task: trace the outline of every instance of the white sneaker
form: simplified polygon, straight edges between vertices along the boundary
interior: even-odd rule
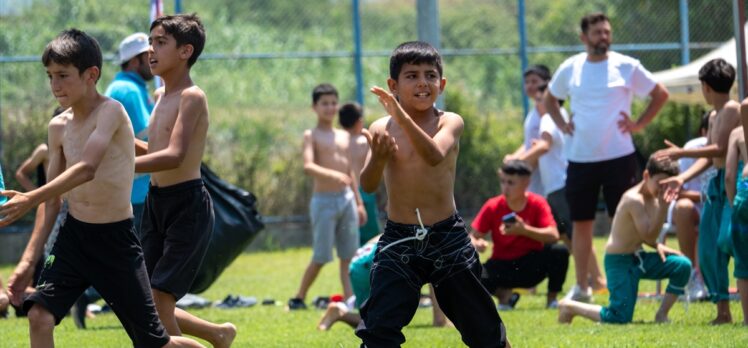
[[[699,274],[694,271],[693,270],[687,286],[688,297],[691,301],[704,299],[707,295],[706,287],[702,278]]]
[[[574,285],[573,287],[564,297],[565,300],[570,300],[587,303],[590,303],[592,299],[592,288],[588,286],[584,292],[578,285]]]

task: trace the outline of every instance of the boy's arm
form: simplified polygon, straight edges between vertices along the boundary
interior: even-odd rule
[[[383,119],[372,124],[370,131],[371,134],[365,133],[371,149],[371,156],[368,158],[360,177],[362,189],[366,192],[371,193],[375,192],[378,187],[387,163],[398,148],[393,137],[388,134],[385,126],[388,119]]]
[[[435,166],[442,162],[458,141],[464,126],[462,119],[456,115],[445,114],[444,122],[433,138],[423,131],[403,109],[393,94],[379,87],[374,87],[370,90],[378,96],[379,101],[385,108],[390,115],[404,131],[417,153],[431,166]]]
[[[15,305],[20,305],[25,290],[31,283],[37,261],[42,254],[44,246],[53,227],[60,209],[60,196],[55,196],[45,202],[44,217],[43,223],[41,229],[34,229],[20,260],[9,280],[8,289],[11,300]],[[48,132],[48,154],[49,158],[48,179],[50,181],[54,180],[64,169],[66,165],[61,146],[62,135],[64,124],[57,120],[51,120]]]
[[[147,154],[148,150],[148,142],[136,138],[134,139],[135,147],[135,152],[136,156],[142,156]]]
[[[748,139],[748,126],[748,97],[742,101],[740,108],[741,122],[742,126],[743,124],[744,139]],[[748,163],[746,163],[746,167],[748,167]]]
[[[197,124],[201,116],[207,112],[207,101],[203,92],[196,88],[188,88],[182,92],[180,101],[179,110],[167,147],[159,151],[136,157],[135,166],[135,172],[141,173],[144,172],[150,173],[178,168],[182,163],[186,155]]]
[[[15,174],[15,178],[26,191],[30,191],[36,189],[37,187],[31,180],[28,175],[33,172],[38,165],[42,164],[47,156],[48,148],[46,144],[40,144],[32,153],[29,158],[26,159],[17,170]]]
[[[559,104],[558,100],[554,95],[550,93],[550,88],[544,92],[543,103],[545,107],[547,112],[551,117],[558,127],[564,134],[573,135],[574,129],[574,125],[571,119],[567,122],[564,118],[561,112],[561,107]]]
[[[353,182],[351,175],[352,173],[347,174],[318,165],[314,160],[314,142],[311,130],[304,131],[303,148],[302,153],[304,164],[304,172],[308,175],[320,178],[325,178],[333,180],[340,184],[347,185],[351,185]]]
[[[484,252],[488,245],[488,242],[484,239],[486,234],[486,233],[481,232],[474,229],[471,229],[471,233],[469,233],[469,238],[470,236],[471,243],[476,250],[480,253]]]
[[[665,194],[665,199],[669,202],[678,198],[682,184],[689,181],[693,178],[697,176],[711,166],[712,162],[711,158],[706,158],[702,157],[697,159],[687,170],[678,175],[661,180],[659,184],[666,187]]]
[[[548,152],[551,147],[553,143],[552,136],[546,132],[542,132],[539,140],[534,141],[531,147],[526,151],[517,157],[518,160],[524,161],[528,163],[537,163],[538,159],[543,155]]]
[[[725,167],[725,190],[726,194],[731,206],[736,193],[736,184],[738,163],[739,149],[738,141],[742,131],[738,132],[732,132],[729,139]]]
[[[674,145],[668,141],[665,142],[670,147],[664,150],[658,151],[658,157],[664,155],[669,156],[672,160],[676,160],[681,157],[710,157],[714,158],[726,156],[729,138],[733,129],[740,126],[740,117],[738,108],[733,104],[726,104],[722,111],[721,120],[714,136],[714,138],[710,137],[707,145],[701,148],[693,149],[682,149]]]
[[[82,152],[80,161],[72,165],[42,187],[27,193],[21,193],[13,191],[4,191],[4,195],[11,199],[0,208],[0,214],[5,217],[0,223],[0,227],[5,227],[22,216],[32,208],[45,201],[52,200],[80,185],[94,179],[95,174],[110,143],[115,133],[127,117],[120,103],[108,103],[97,118],[95,128],[85,143]],[[61,128],[65,125],[59,125],[54,122],[50,124],[50,148],[52,147],[53,133],[59,135],[60,140],[56,140],[55,147],[60,147],[62,130],[52,129],[57,127]]]

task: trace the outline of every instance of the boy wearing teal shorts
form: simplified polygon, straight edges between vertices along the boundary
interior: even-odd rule
[[[655,316],[655,322],[668,322],[668,314],[679,295],[683,294],[691,273],[691,261],[679,252],[657,242],[658,235],[666,217],[669,204],[661,191],[659,181],[678,174],[678,164],[667,159],[657,160],[651,156],[641,182],[625,192],[616,210],[609,239],[607,243],[604,263],[610,295],[608,307],[564,299],[559,304],[559,323],[570,323],[575,316],[579,315],[595,321],[609,323],[628,323],[632,321],[638,292],[639,279],[670,279],[661,305]],[[657,252],[645,252],[642,248],[642,243],[656,248]]]

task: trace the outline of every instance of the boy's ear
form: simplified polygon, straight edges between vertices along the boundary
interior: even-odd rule
[[[96,84],[101,72],[99,68],[95,66],[93,66],[88,68],[82,73],[84,81],[89,82],[93,83],[91,84]]]
[[[444,90],[447,82],[447,79],[444,77],[442,77],[440,81],[440,92],[441,94]]]
[[[194,49],[193,45],[189,44],[183,44],[179,49],[179,54],[181,59],[187,60],[190,58],[194,51]]]
[[[642,177],[644,181],[649,180],[650,176],[648,172],[649,171],[645,169],[642,174]]]
[[[390,92],[397,96],[397,81],[391,78],[388,78],[387,83]]]

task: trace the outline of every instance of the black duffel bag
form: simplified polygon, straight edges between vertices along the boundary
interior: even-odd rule
[[[191,293],[200,293],[208,289],[220,275],[245,249],[264,227],[256,207],[256,197],[252,193],[221,180],[217,175],[204,164],[201,164],[201,173],[204,184],[212,199],[215,217],[215,222],[206,255],[194,281],[189,291]]]

